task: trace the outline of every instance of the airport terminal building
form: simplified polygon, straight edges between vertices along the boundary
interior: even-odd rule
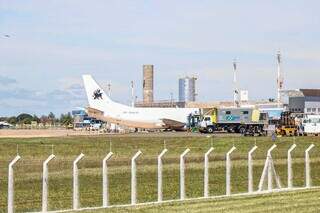
[[[300,89],[295,91],[291,91],[288,96],[289,96],[289,100],[288,107],[291,112],[300,113],[316,114],[320,114],[320,89]]]

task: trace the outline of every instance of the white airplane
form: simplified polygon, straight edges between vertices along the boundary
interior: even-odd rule
[[[144,108],[132,107],[115,102],[111,100],[103,90],[96,82],[91,75],[83,75],[83,79],[86,92],[89,104],[89,107],[87,108],[89,116],[94,117],[98,119],[115,124],[123,125],[129,127],[151,129],[180,129],[184,128],[187,122],[189,114],[194,114],[199,112],[199,109],[195,108]]]

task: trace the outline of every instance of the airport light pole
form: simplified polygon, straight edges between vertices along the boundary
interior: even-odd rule
[[[135,82],[131,81],[131,99],[132,103],[131,104],[133,108],[135,105],[134,89],[134,83]]]
[[[239,107],[239,93],[237,85],[237,63],[236,59],[234,59],[233,64],[233,68],[234,74],[233,72],[234,76],[232,77],[234,77],[233,81],[234,85],[234,107]]]
[[[111,83],[108,83],[107,86],[107,90],[109,98],[111,95]]]
[[[280,49],[277,53],[277,99],[278,107],[280,107],[281,103],[281,92],[283,85],[283,80],[281,70],[281,56]]]

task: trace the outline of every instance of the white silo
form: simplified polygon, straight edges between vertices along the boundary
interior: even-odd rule
[[[198,78],[192,77],[185,77],[179,79],[179,101],[182,102],[192,102],[196,100],[196,96],[195,83],[197,79]]]

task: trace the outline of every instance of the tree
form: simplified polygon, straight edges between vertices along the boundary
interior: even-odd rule
[[[17,117],[13,116],[11,118],[10,116],[7,120],[7,122],[13,125],[17,124]]]
[[[40,118],[38,117],[36,117],[38,116],[34,114],[33,117],[33,121],[36,121],[38,124],[40,122]]]
[[[17,116],[17,123],[22,124],[31,124],[31,121],[33,121],[33,116],[29,114],[25,113],[21,113],[21,114]]]
[[[50,112],[48,116],[48,119],[52,126],[54,124],[55,120],[55,116],[53,112]]]
[[[43,124],[47,124],[49,121],[48,116],[44,115],[43,114],[40,118],[40,122]]]
[[[70,113],[66,113],[68,114],[61,114],[60,119],[60,123],[65,126],[69,126],[68,125],[73,123],[73,118]]]

